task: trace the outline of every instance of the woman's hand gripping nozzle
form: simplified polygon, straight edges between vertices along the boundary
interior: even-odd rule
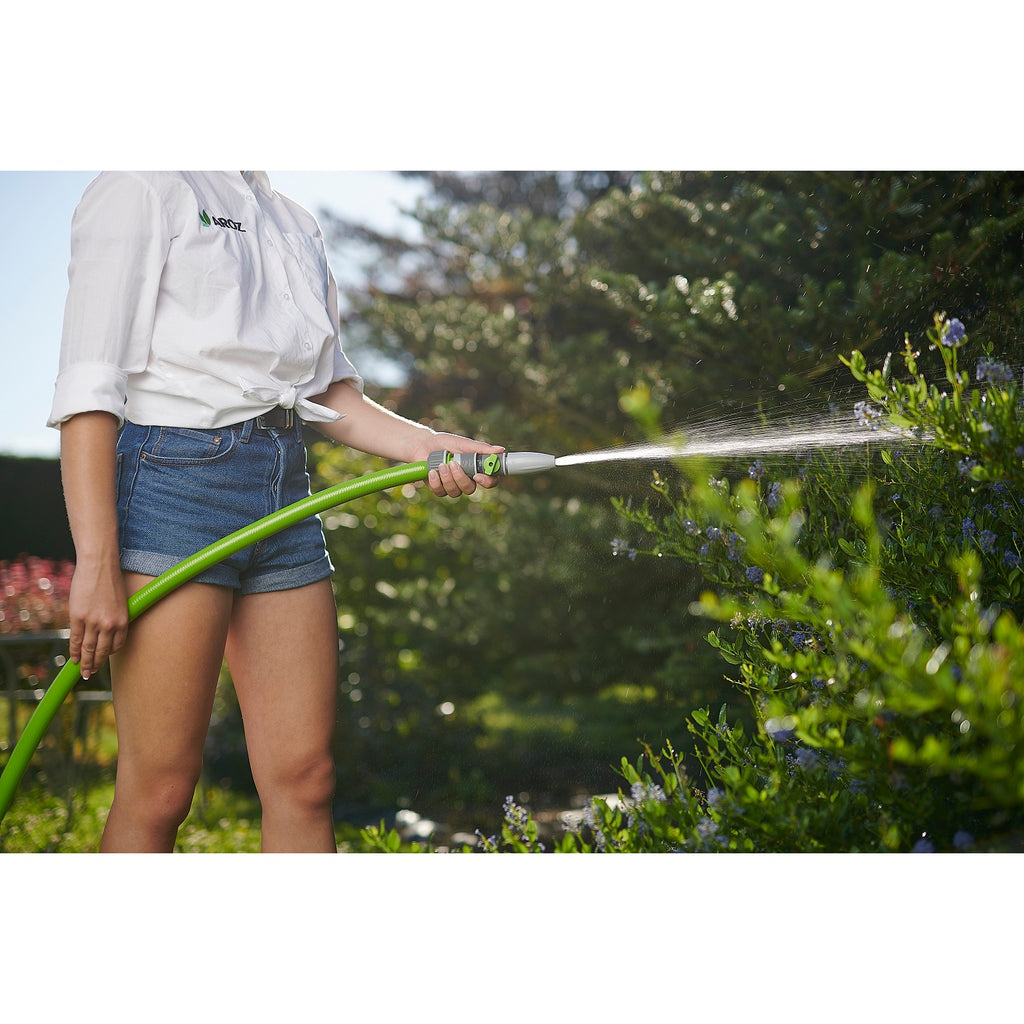
[[[520,475],[538,472],[556,467],[556,457],[548,454],[531,452],[508,452],[497,454],[456,453],[445,451],[435,451],[428,457],[428,470],[437,469],[441,464],[455,461],[471,477],[482,473],[490,476],[507,475]]]

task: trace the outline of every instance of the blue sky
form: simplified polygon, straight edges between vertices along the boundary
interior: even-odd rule
[[[0,454],[50,457],[59,454],[59,433],[45,425],[51,402],[56,372],[66,291],[71,217],[84,189],[97,171],[0,171],[0,351],[4,396],[0,406]],[[316,213],[321,207],[358,217],[377,227],[413,232],[414,224],[399,211],[412,205],[423,186],[387,172],[359,171],[270,171],[273,186]],[[357,271],[332,253],[332,265],[339,280],[351,279]]]

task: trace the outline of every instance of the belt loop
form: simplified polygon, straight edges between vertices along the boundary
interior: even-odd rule
[[[250,418],[238,424],[240,442],[248,443],[250,437],[254,426],[254,420]]]

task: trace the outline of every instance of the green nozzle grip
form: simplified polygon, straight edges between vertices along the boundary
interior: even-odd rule
[[[493,476],[501,474],[504,470],[501,454],[454,453],[447,451],[437,451],[430,454],[427,461],[428,471],[436,469],[443,463],[452,462],[457,462],[467,474],[471,477],[481,473]]]

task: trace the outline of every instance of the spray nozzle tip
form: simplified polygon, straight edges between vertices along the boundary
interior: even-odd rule
[[[507,452],[503,457],[503,470],[508,475],[517,475],[538,472],[556,467],[556,457],[545,453],[527,452]]]

